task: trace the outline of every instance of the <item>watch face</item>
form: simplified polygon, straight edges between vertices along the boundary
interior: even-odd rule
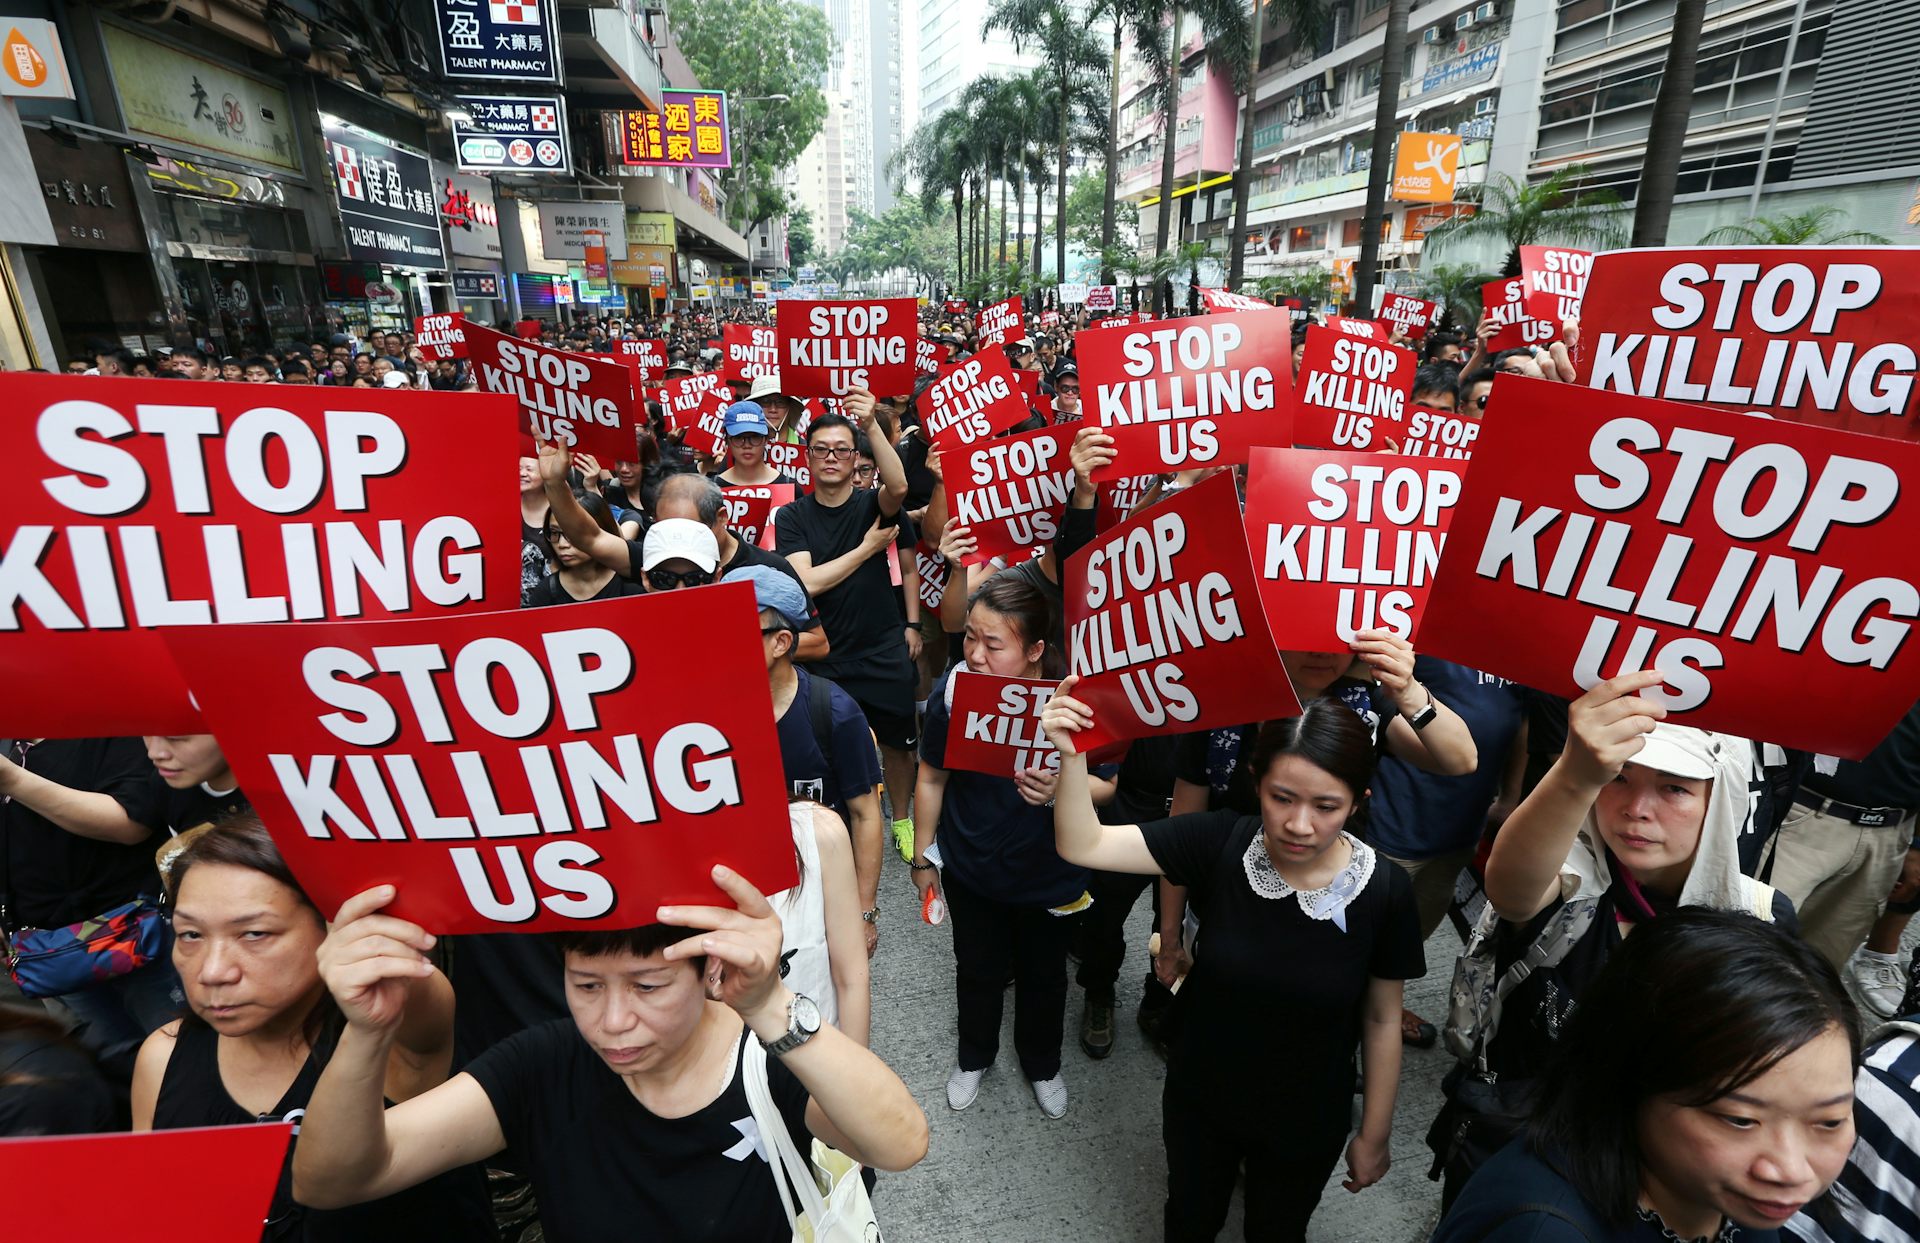
[[[810,1034],[817,1033],[821,1025],[820,1014],[816,1003],[806,996],[796,994],[791,1011],[794,1026]]]

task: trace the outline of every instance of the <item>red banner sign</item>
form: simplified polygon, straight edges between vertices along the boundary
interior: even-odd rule
[[[1108,312],[1114,310],[1118,303],[1118,287],[1111,285],[1095,285],[1088,289],[1084,306],[1087,313]]]
[[[791,886],[795,876],[779,750],[751,587],[724,584],[546,609],[417,622],[205,629],[173,634],[170,646],[206,712],[231,766],[307,894],[325,911],[372,885],[395,884],[399,893],[387,912],[441,933],[631,927],[651,922],[659,904],[724,902],[709,874],[724,862],[768,894]],[[660,681],[645,676],[665,635],[699,636],[701,695],[662,694]]]
[[[1245,311],[1267,311],[1280,309],[1263,299],[1214,288],[1199,287],[1197,291],[1202,303],[1209,311],[1220,312]]]
[[[943,302],[944,312],[949,315],[964,315],[969,310],[969,303],[964,299],[948,299]]]
[[[1353,317],[1331,316],[1326,317],[1324,326],[1331,331],[1353,337],[1384,342],[1388,339],[1388,333],[1377,321]]]
[[[576,451],[589,453],[604,463],[634,459],[637,441],[633,413],[632,373],[627,366],[510,337],[469,323],[466,328],[470,359],[481,391],[510,395],[518,402],[522,416],[522,433],[536,442],[556,442]]]
[[[157,630],[229,622],[311,621],[513,609],[518,602],[518,513],[509,489],[485,489],[457,501],[446,494],[446,479],[496,480],[513,453],[513,406],[500,398],[453,394],[11,374],[0,378],[0,423],[8,449],[0,458],[0,731],[20,738],[206,732]]]
[[[764,376],[777,376],[780,372],[776,330],[770,326],[729,323],[722,327],[723,352],[723,377],[726,382],[749,381]]]
[[[1304,447],[1375,451],[1386,448],[1385,439],[1399,436],[1398,424],[1403,424],[1416,364],[1413,350],[1345,335],[1331,328],[1312,326],[1307,329],[1295,406],[1294,444]]]
[[[1498,330],[1487,343],[1487,350],[1491,354],[1510,349],[1549,344],[1559,336],[1556,321],[1535,318],[1530,310],[1524,277],[1515,277],[1488,283],[1482,287],[1483,317],[1498,326]]]
[[[910,395],[914,382],[917,305],[915,298],[860,301],[781,301],[777,306],[778,368],[787,396],[829,396],[838,398],[862,387],[880,397]]]
[[[1666,687],[1649,694],[1667,705],[1671,721],[1858,759],[1880,741],[1920,695],[1920,646],[1907,641],[1920,610],[1920,498],[1920,447],[1710,409],[1599,392],[1578,393],[1546,381],[1503,374],[1494,385],[1507,395],[1484,424],[1421,633],[1422,651],[1568,697],[1622,672],[1658,667]]]
[[[1920,317],[1920,251],[1903,248],[1756,248],[1624,250],[1596,256],[1586,292],[1585,328],[1576,365],[1579,382],[1610,391],[1770,413],[1802,422],[1906,439],[1920,437],[1915,398],[1920,359],[1912,327]]]
[[[1022,299],[1017,295],[982,308],[977,318],[976,341],[978,346],[1003,345],[1010,340],[1020,340],[1024,335]]]
[[[1404,428],[1396,437],[1397,450],[1404,455],[1464,459],[1472,457],[1472,448],[1480,433],[1480,420],[1415,405],[1408,411]]]
[[[915,338],[916,374],[920,376],[938,375],[943,363],[950,359],[953,353],[953,346],[924,338]]]
[[[1052,329],[1057,327],[1061,324],[1062,318],[1060,312],[1056,310],[1047,310],[1041,312],[1039,316],[1039,324],[1042,329]]]
[[[948,483],[954,520],[969,527],[979,546],[966,564],[979,564],[1000,555],[1016,561],[1038,553],[1057,537],[1074,484],[1074,472],[1068,456],[1075,429],[1050,427],[1013,436],[993,439],[965,451],[961,461],[948,463]]]
[[[1129,314],[1108,317],[1096,320],[1091,327],[1098,328],[1112,328],[1153,322],[1155,317],[1151,312],[1137,311]]]
[[[1422,339],[1430,327],[1440,319],[1443,309],[1440,303],[1397,292],[1387,292],[1381,306],[1380,321],[1398,328],[1411,339]]]
[[[723,388],[721,373],[706,372],[695,375],[676,377],[665,382],[661,391],[668,426],[671,431],[696,426],[703,412],[717,408],[724,409],[732,395]]]
[[[1087,331],[1075,339],[1082,381],[1099,424],[1115,439],[1116,460],[1092,476],[1096,482],[1144,472],[1167,471],[1243,463],[1255,444],[1288,444],[1292,434],[1287,384],[1291,373],[1290,325],[1285,318],[1254,311],[1164,323]]]
[[[945,369],[923,396],[924,426],[930,443],[945,451],[983,441],[1029,417],[1029,404],[1001,346],[996,345]]]
[[[949,727],[944,767],[1010,778],[1020,771],[1037,768],[1059,769],[1059,754],[1040,727],[1040,715],[1058,684],[1054,681],[1005,677],[958,668],[949,676]]]
[[[656,383],[664,378],[666,362],[666,342],[661,339],[642,339],[628,338],[615,340],[610,343],[613,354],[626,360],[636,368],[639,381],[643,383]]]
[[[1567,319],[1578,320],[1581,316],[1583,294],[1592,268],[1593,253],[1583,250],[1535,245],[1518,247],[1522,274],[1526,288],[1525,297],[1529,315],[1557,326]]]
[[[1450,463],[1405,461],[1393,456],[1296,449],[1257,449],[1249,469],[1245,513],[1247,538],[1260,579],[1261,598],[1274,643],[1284,651],[1346,652],[1358,631],[1380,627],[1411,641],[1445,542],[1445,533],[1461,491],[1463,468]]]
[[[437,361],[467,358],[464,315],[456,312],[418,316],[415,321],[415,340],[426,358]]]
[[[1233,477],[1223,472],[1140,513],[1072,556],[1063,577],[1070,669],[1081,678],[1072,694],[1092,708],[1095,723],[1077,737],[1078,750],[1091,752],[1119,740],[1192,731],[1297,715],[1300,708],[1260,609]]]
[[[727,512],[727,525],[744,542],[767,548],[773,548],[772,513],[794,499],[794,487],[790,484],[722,486],[723,503]]]
[[[1147,494],[1160,479],[1158,473],[1119,477],[1097,484],[1096,531],[1102,533],[1118,525],[1143,502]]]
[[[770,440],[765,449],[765,460],[777,470],[785,473],[796,480],[802,492],[811,492],[810,470],[804,444]]]

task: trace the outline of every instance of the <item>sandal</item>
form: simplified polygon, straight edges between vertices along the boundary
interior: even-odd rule
[[[1403,1008],[1402,1019],[1402,1032],[1403,1044],[1422,1049],[1432,1049],[1437,1042],[1438,1032],[1434,1025],[1413,1012]]]

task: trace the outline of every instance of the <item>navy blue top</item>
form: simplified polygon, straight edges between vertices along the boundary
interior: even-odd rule
[[[1393,858],[1420,861],[1476,845],[1484,829],[1487,811],[1498,794],[1507,755],[1521,724],[1524,709],[1512,682],[1428,656],[1416,658],[1415,677],[1436,699],[1465,720],[1475,743],[1480,760],[1474,772],[1454,777],[1424,771],[1385,751],[1381,756],[1372,786],[1368,841]]]
[[[856,700],[829,681],[832,764],[822,752],[813,725],[810,695],[813,675],[797,664],[794,669],[798,682],[792,703],[777,724],[785,774],[791,794],[821,803],[846,819],[848,800],[872,792],[883,777],[869,725]]]

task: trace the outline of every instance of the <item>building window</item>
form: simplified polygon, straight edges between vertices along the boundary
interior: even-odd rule
[[[1293,227],[1288,233],[1288,250],[1294,252],[1324,250],[1326,245],[1327,227],[1324,223]]]

